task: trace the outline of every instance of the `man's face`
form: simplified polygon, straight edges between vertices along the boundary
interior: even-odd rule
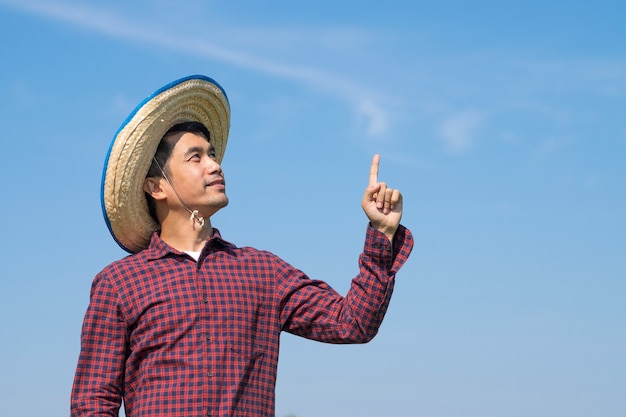
[[[228,199],[225,190],[225,182],[222,169],[215,159],[214,147],[202,136],[193,133],[185,132],[178,140],[167,163],[167,171],[173,190],[164,183],[164,188],[168,194],[167,203],[170,209],[186,211],[179,200],[191,210],[198,210],[201,216],[210,217],[221,208],[228,204]]]

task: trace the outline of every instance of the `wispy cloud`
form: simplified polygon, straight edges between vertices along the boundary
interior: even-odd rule
[[[560,151],[571,143],[571,138],[567,137],[549,137],[542,141],[536,149],[535,152],[535,156],[540,159],[546,158]]]
[[[12,87],[10,92],[13,103],[17,105],[28,106],[38,101],[36,93],[30,89],[27,85],[20,81],[17,81]]]
[[[378,93],[347,78],[312,67],[294,65],[260,57],[241,49],[224,48],[203,38],[186,37],[169,31],[164,31],[162,27],[150,26],[115,14],[109,10],[88,6],[55,2],[44,2],[23,0],[18,2],[0,0],[1,4],[76,26],[110,37],[129,41],[143,43],[169,49],[192,56],[215,60],[275,77],[279,77],[308,85],[318,91],[335,96],[348,103],[359,118],[367,120],[366,133],[371,136],[381,136],[386,133],[389,121],[388,111],[379,104]]]
[[[447,150],[455,153],[459,153],[468,150],[473,144],[476,138],[475,133],[481,126],[485,119],[484,113],[474,110],[466,110],[451,115],[444,119],[440,125],[439,132],[440,136],[444,143]]]

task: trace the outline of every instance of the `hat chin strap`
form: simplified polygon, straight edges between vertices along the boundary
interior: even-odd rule
[[[177,193],[171,182],[165,173],[163,169],[155,157],[153,157],[153,161],[155,162],[164,178],[170,186],[174,192],[174,193],[181,204],[190,214],[190,221],[198,224],[202,228],[205,223],[204,217],[199,215],[199,210],[192,210],[188,208],[180,198]]]

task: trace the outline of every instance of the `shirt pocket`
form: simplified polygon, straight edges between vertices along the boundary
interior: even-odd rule
[[[246,359],[253,359],[263,354],[269,335],[267,332],[268,325],[265,304],[258,299],[250,298],[245,300],[231,303],[229,306],[225,332],[227,345],[232,354],[239,356]]]

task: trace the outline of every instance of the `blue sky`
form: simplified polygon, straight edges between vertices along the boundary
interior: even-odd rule
[[[186,75],[201,73],[216,79],[228,93],[232,108],[231,133],[224,163],[231,203],[211,221],[230,242],[271,250],[299,268],[345,292],[356,269],[366,224],[359,205],[373,153],[382,154],[380,178],[403,192],[405,200],[403,223],[413,231],[417,242],[411,258],[399,274],[390,309],[377,338],[363,346],[334,346],[283,336],[277,388],[277,417],[380,417],[554,417],[622,416],[626,415],[626,54],[625,4],[619,1],[437,2],[331,2],[158,0],[128,2],[0,0],[0,102],[4,149],[0,172],[5,191],[0,216],[4,240],[0,270],[0,384],[4,416],[68,415],[70,387],[79,349],[80,328],[93,276],[107,264],[125,255],[108,234],[100,209],[99,191],[103,160],[114,132],[138,102],[162,85]]]

